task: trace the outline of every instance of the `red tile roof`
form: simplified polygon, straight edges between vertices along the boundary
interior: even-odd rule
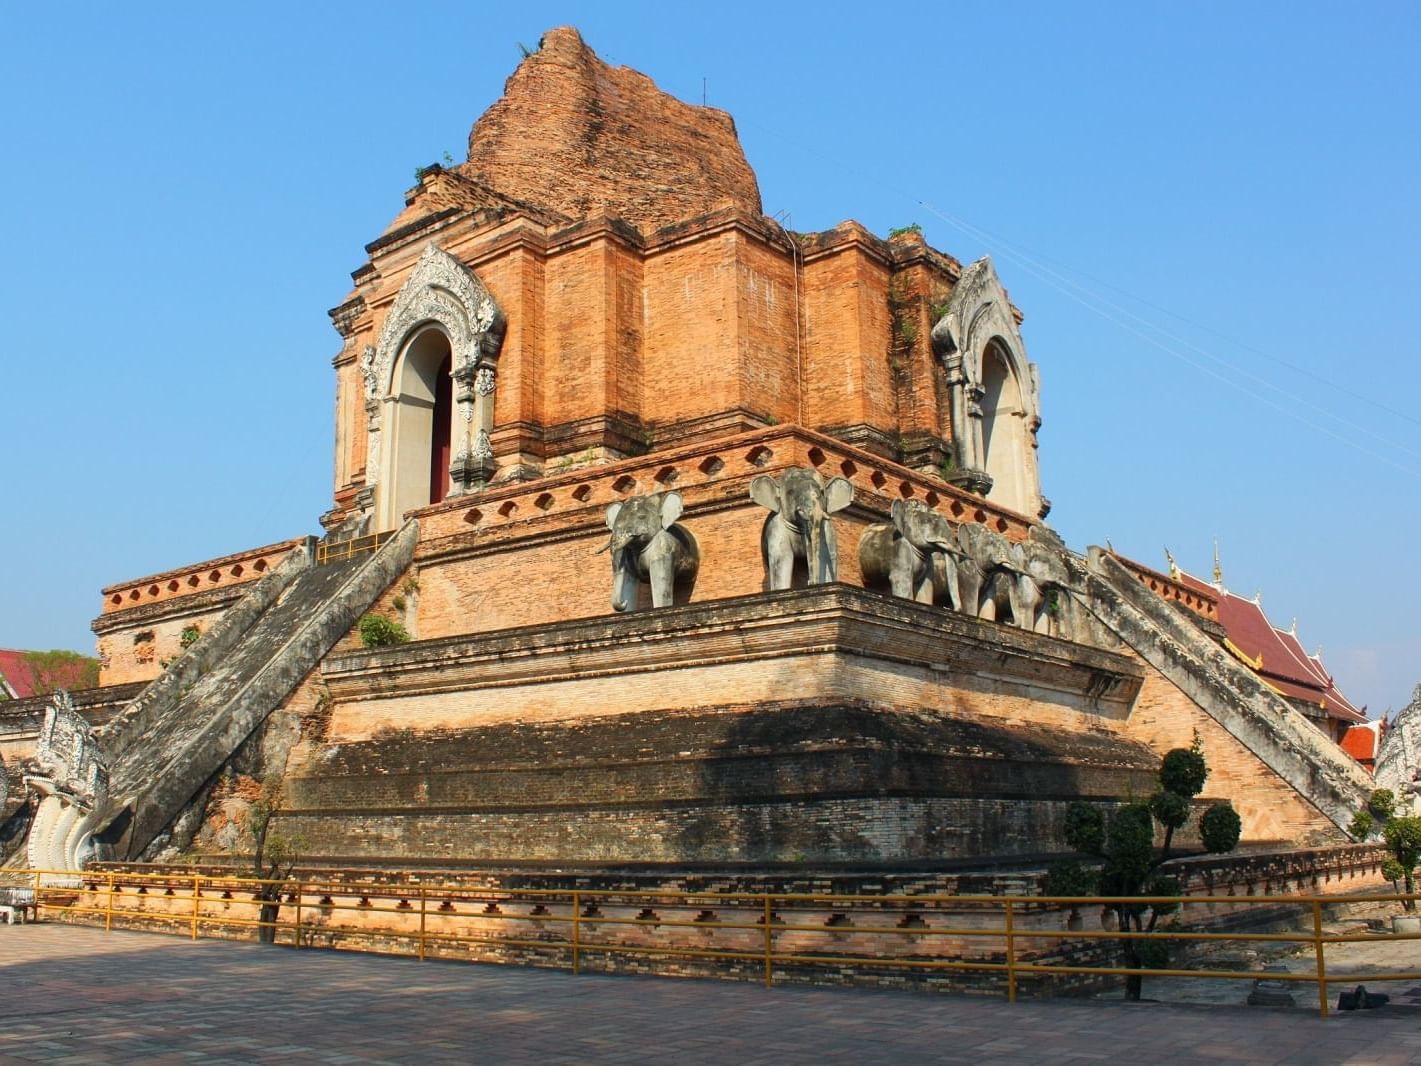
[[[26,657],[30,653],[23,650],[0,649],[0,677],[17,698],[24,698],[35,694],[35,680]],[[72,667],[63,671],[56,679],[61,686],[78,684],[83,680],[85,672],[85,662],[77,659]]]
[[[1305,653],[1294,632],[1274,626],[1256,601],[1239,596],[1224,589],[1215,589],[1219,599],[1219,621],[1226,631],[1226,646],[1260,676],[1263,681],[1287,697],[1317,706],[1331,717],[1347,722],[1365,722],[1367,717],[1340,693],[1319,659]],[[1202,581],[1180,571],[1178,578],[1182,583],[1203,586]]]
[[[1356,760],[1366,766],[1372,767],[1375,763],[1384,724],[1380,721],[1373,721],[1349,726],[1342,736],[1339,742],[1342,748]]]

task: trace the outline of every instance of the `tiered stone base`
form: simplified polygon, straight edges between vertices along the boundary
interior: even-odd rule
[[[312,862],[458,863],[470,860],[594,862],[892,862],[1035,855],[1060,849],[1060,822],[1069,801],[1148,793],[1159,757],[1118,729],[1141,682],[1140,667],[1125,657],[843,586],[822,587],[333,656],[321,671],[333,699],[327,741],[291,770],[280,828],[305,840]]]

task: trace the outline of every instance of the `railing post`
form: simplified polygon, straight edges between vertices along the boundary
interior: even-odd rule
[[[426,956],[426,929],[427,907],[427,893],[425,887],[421,886],[419,890],[420,897],[418,953],[418,957],[422,962]]]
[[[1007,985],[1008,1001],[1012,1003],[1016,1001],[1015,944],[1014,925],[1014,911],[1012,898],[1006,897],[1005,902],[1006,963],[1007,967]]]
[[[303,882],[298,879],[295,890],[296,898],[294,936],[294,946],[297,948],[301,947],[302,933],[302,926]]]
[[[771,988],[773,980],[772,933],[773,907],[772,903],[773,897],[767,894],[764,899],[764,911],[763,915],[764,933],[764,975],[766,988]]]
[[[580,927],[581,917],[580,892],[574,890],[572,894],[572,972],[576,974],[580,973]]]
[[[1314,898],[1312,903],[1313,915],[1314,946],[1317,972],[1320,1013],[1322,1017],[1328,1017],[1328,1000],[1327,983],[1325,971],[1325,959],[1324,946],[1322,938],[1322,913],[1320,900]]]
[[[36,869],[35,876],[34,901],[34,922],[40,921],[41,894],[41,884],[42,872]]]
[[[111,870],[108,874],[107,896],[105,918],[105,931],[110,932],[112,927],[113,907],[113,901],[115,886],[115,876]]]
[[[201,895],[200,890],[201,875],[195,875],[193,879],[193,891],[191,925],[191,939],[195,942],[198,938],[199,912]]]

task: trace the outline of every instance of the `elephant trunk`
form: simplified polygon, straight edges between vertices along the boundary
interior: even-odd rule
[[[827,514],[817,501],[814,505],[795,514],[797,528],[802,536],[808,573],[807,582],[811,585],[818,584],[823,580],[825,559],[828,549],[826,538]]]
[[[638,586],[635,576],[630,571],[629,561],[624,548],[608,545],[612,547],[613,585],[611,598],[613,610],[620,613],[633,609]]]

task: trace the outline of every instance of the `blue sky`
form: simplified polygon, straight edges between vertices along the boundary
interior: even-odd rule
[[[768,210],[804,231],[855,218],[877,232],[917,221],[932,244],[967,262],[989,252],[1025,317],[1024,336],[1042,377],[1041,469],[1053,524],[1076,549],[1102,542],[1158,566],[1166,543],[1185,567],[1206,576],[1217,536],[1229,587],[1251,596],[1324,655],[1345,691],[1375,711],[1402,705],[1421,678],[1421,633],[1413,600],[1421,525],[1421,374],[1416,357],[1421,99],[1415,69],[1421,14],[1410,4],[1237,3],[1060,5],[1038,3],[859,6],[637,5],[313,4],[8,6],[0,51],[0,324],[10,402],[0,428],[5,465],[0,646],[89,648],[102,585],[310,531],[330,500],[334,334],[324,311],[342,300],[363,250],[397,212],[416,166],[465,153],[468,129],[546,28],[573,23],[606,60],[644,70],[665,90],[733,113]]]

